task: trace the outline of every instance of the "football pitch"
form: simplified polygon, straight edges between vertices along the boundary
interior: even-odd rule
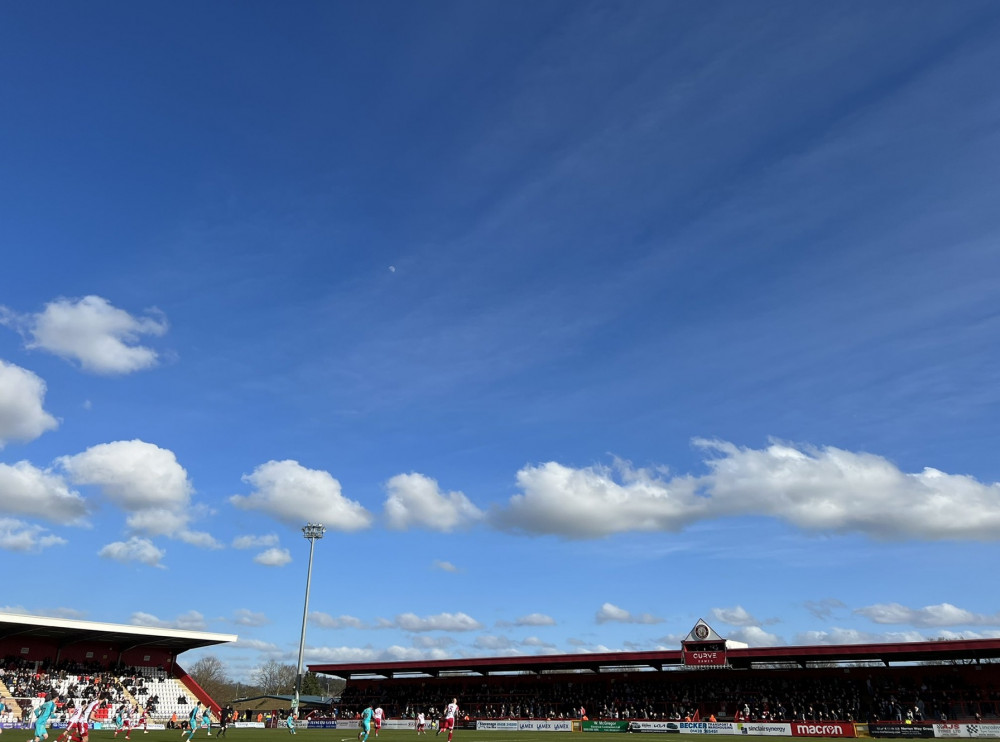
[[[570,738],[579,742],[622,742],[626,734],[601,732],[571,733],[537,732],[520,731],[515,733],[493,732],[459,729],[454,732],[453,742],[558,742]],[[299,729],[294,737],[284,728],[272,729],[230,728],[222,742],[280,742],[284,740],[294,739],[299,742],[356,742],[358,736],[349,729]],[[436,738],[433,732],[419,736],[412,730],[383,730],[377,738],[378,742],[444,742],[448,739],[444,734]],[[181,742],[181,731],[171,730],[159,730],[143,735],[141,731],[133,733],[131,742]],[[124,739],[120,733],[116,739],[112,730],[93,730],[89,738],[95,742],[120,742]],[[195,733],[194,742],[214,742],[218,740],[217,729],[210,738],[203,732]],[[641,736],[645,737],[678,739],[681,735],[647,734],[643,735],[631,735],[631,739]],[[747,739],[740,735],[711,735],[720,739]],[[370,734],[368,742],[376,742],[375,736]],[[26,737],[31,733],[25,729],[22,734]],[[5,733],[5,742],[13,742],[9,739]],[[49,742],[53,742],[54,738],[50,733]]]

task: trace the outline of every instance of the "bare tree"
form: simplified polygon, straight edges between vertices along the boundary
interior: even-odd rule
[[[225,703],[233,696],[234,682],[229,678],[224,665],[218,658],[212,655],[208,655],[198,660],[188,672],[194,679],[208,694],[215,701]]]
[[[272,659],[261,665],[254,670],[253,677],[254,682],[260,689],[261,693],[265,695],[282,694],[288,694],[294,692],[296,677],[296,667],[288,664],[282,664]]]

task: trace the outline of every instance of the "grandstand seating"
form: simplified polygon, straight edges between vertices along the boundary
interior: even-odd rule
[[[0,695],[22,700],[11,710],[12,722],[42,703],[45,695],[54,692],[60,695],[65,706],[79,707],[96,698],[103,698],[112,706],[128,702],[146,707],[149,721],[167,721],[174,713],[185,719],[198,699],[183,683],[160,668],[149,667],[104,669],[75,667],[48,668],[9,657],[0,662]],[[97,720],[108,717],[109,709],[105,708],[94,713]]]
[[[382,706],[390,716],[410,718],[420,711],[432,714],[455,695],[463,711],[473,718],[574,718],[583,706],[591,718],[632,719],[671,719],[695,713],[729,719],[745,710],[750,719],[856,721],[905,719],[910,712],[918,719],[1000,717],[1000,664],[950,665],[835,667],[830,668],[600,673],[558,673],[539,675],[478,676],[351,681],[343,691],[338,712],[351,717],[371,702]]]

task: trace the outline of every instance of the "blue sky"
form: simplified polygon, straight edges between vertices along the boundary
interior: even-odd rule
[[[998,297],[1000,214],[1000,13],[994,3],[453,3],[117,3],[7,7],[0,31],[3,163],[0,178],[0,545],[7,574],[49,576],[7,583],[7,610],[236,632],[241,642],[217,651],[238,678],[269,657],[295,661],[308,547],[298,529],[310,517],[330,528],[316,549],[307,662],[673,647],[701,616],[725,635],[759,645],[1000,634],[1000,604],[982,585],[1000,538]]]

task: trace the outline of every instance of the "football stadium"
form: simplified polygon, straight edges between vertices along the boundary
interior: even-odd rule
[[[376,708],[374,735],[392,740],[444,731],[470,742],[537,742],[558,733],[587,735],[584,739],[612,738],[622,733],[782,737],[915,738],[1000,738],[1000,639],[954,640],[880,644],[754,647],[724,638],[700,619],[676,651],[627,652],[417,661],[309,665],[309,671],[347,681],[339,697],[313,698],[297,708],[276,695],[250,709],[238,699],[212,698],[178,662],[185,651],[236,641],[236,635],[4,614],[0,618],[0,696],[4,703],[0,724],[4,730],[35,730],[39,710],[55,698],[55,707],[48,721],[50,738],[81,739],[86,731],[98,738],[133,734],[226,736],[231,733],[248,738],[302,733],[349,742]]]
[[[318,742],[612,742],[629,738],[1000,739],[1000,599],[990,586],[1000,544],[1000,0],[0,0],[0,742],[272,742],[299,734]]]

